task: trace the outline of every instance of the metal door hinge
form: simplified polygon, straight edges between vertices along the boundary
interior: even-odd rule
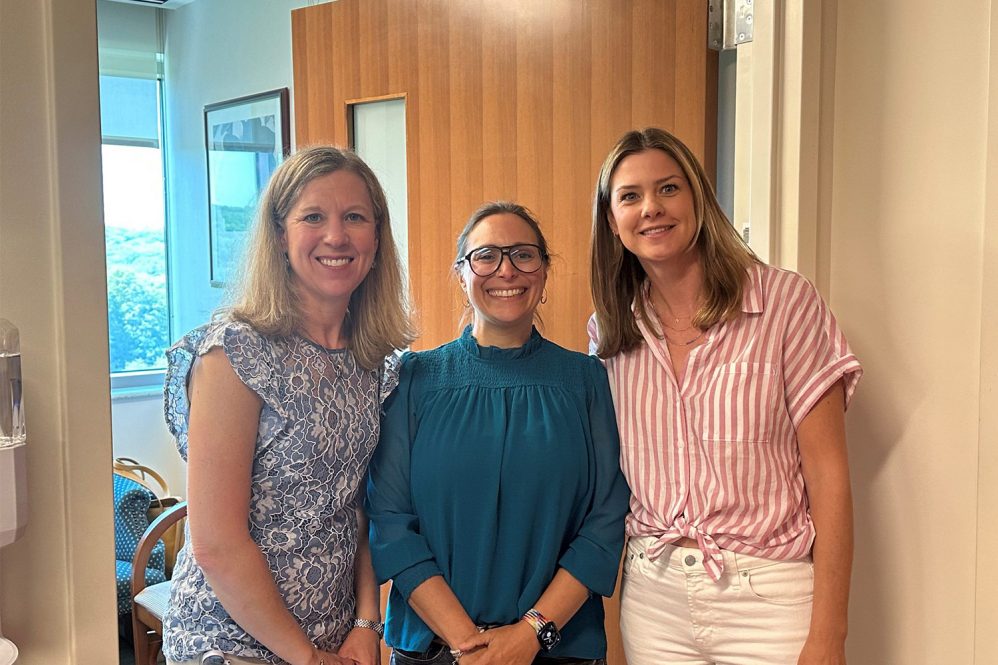
[[[753,41],[753,0],[708,0],[708,47],[718,51],[732,49],[740,44]]]

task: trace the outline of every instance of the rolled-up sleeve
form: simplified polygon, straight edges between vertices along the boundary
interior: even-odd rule
[[[796,288],[789,294],[792,298],[783,345],[783,372],[787,410],[796,428],[830,387],[842,379],[847,407],[863,372],[860,363],[851,350],[845,336],[828,307],[812,284],[801,277],[797,277]]]
[[[375,573],[380,584],[392,579],[394,588],[407,600],[415,588],[431,577],[442,574],[425,538],[420,532],[420,523],[412,504],[410,477],[410,457],[412,436],[415,432],[416,420],[412,405],[413,374],[417,371],[417,356],[409,354],[403,357],[398,387],[386,402],[379,443],[370,463],[365,504],[369,518],[372,561]]]
[[[593,592],[605,596],[611,596],[614,590],[624,539],[624,521],[628,508],[629,490],[620,468],[618,431],[606,371],[596,357],[587,358],[588,366],[588,415],[592,453],[595,464],[595,488],[580,529],[559,561],[559,565]]]

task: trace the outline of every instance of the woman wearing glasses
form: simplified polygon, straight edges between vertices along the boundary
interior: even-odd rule
[[[496,201],[483,206],[472,215],[458,239],[455,269],[468,304],[471,323],[457,340],[431,351],[404,356],[398,389],[387,401],[381,439],[370,468],[367,500],[374,568],[380,581],[393,580],[385,635],[396,664],[528,665],[532,663],[601,663],[605,656],[602,596],[612,595],[622,544],[628,491],[618,465],[618,438],[606,374],[597,359],[564,349],[543,338],[532,325],[542,300],[551,256],[537,222],[523,206]]]

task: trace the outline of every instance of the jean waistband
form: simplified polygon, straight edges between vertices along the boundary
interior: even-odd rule
[[[665,546],[658,561],[666,565],[671,569],[691,573],[701,572],[706,575],[703,562],[704,555],[698,548],[680,547],[670,544]],[[791,563],[810,562],[811,556],[802,559],[790,560],[779,560],[738,553],[722,549],[721,553],[724,558],[724,574],[737,575],[739,571],[749,571],[776,565]],[[657,539],[651,536],[632,537],[628,543],[628,554],[637,553],[640,557]]]

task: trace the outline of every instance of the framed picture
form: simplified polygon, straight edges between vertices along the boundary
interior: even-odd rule
[[[242,252],[247,234],[252,225],[259,196],[273,172],[290,150],[289,96],[287,87],[259,94],[204,106],[205,138],[207,160],[210,260],[210,278],[212,286],[225,286]]]

